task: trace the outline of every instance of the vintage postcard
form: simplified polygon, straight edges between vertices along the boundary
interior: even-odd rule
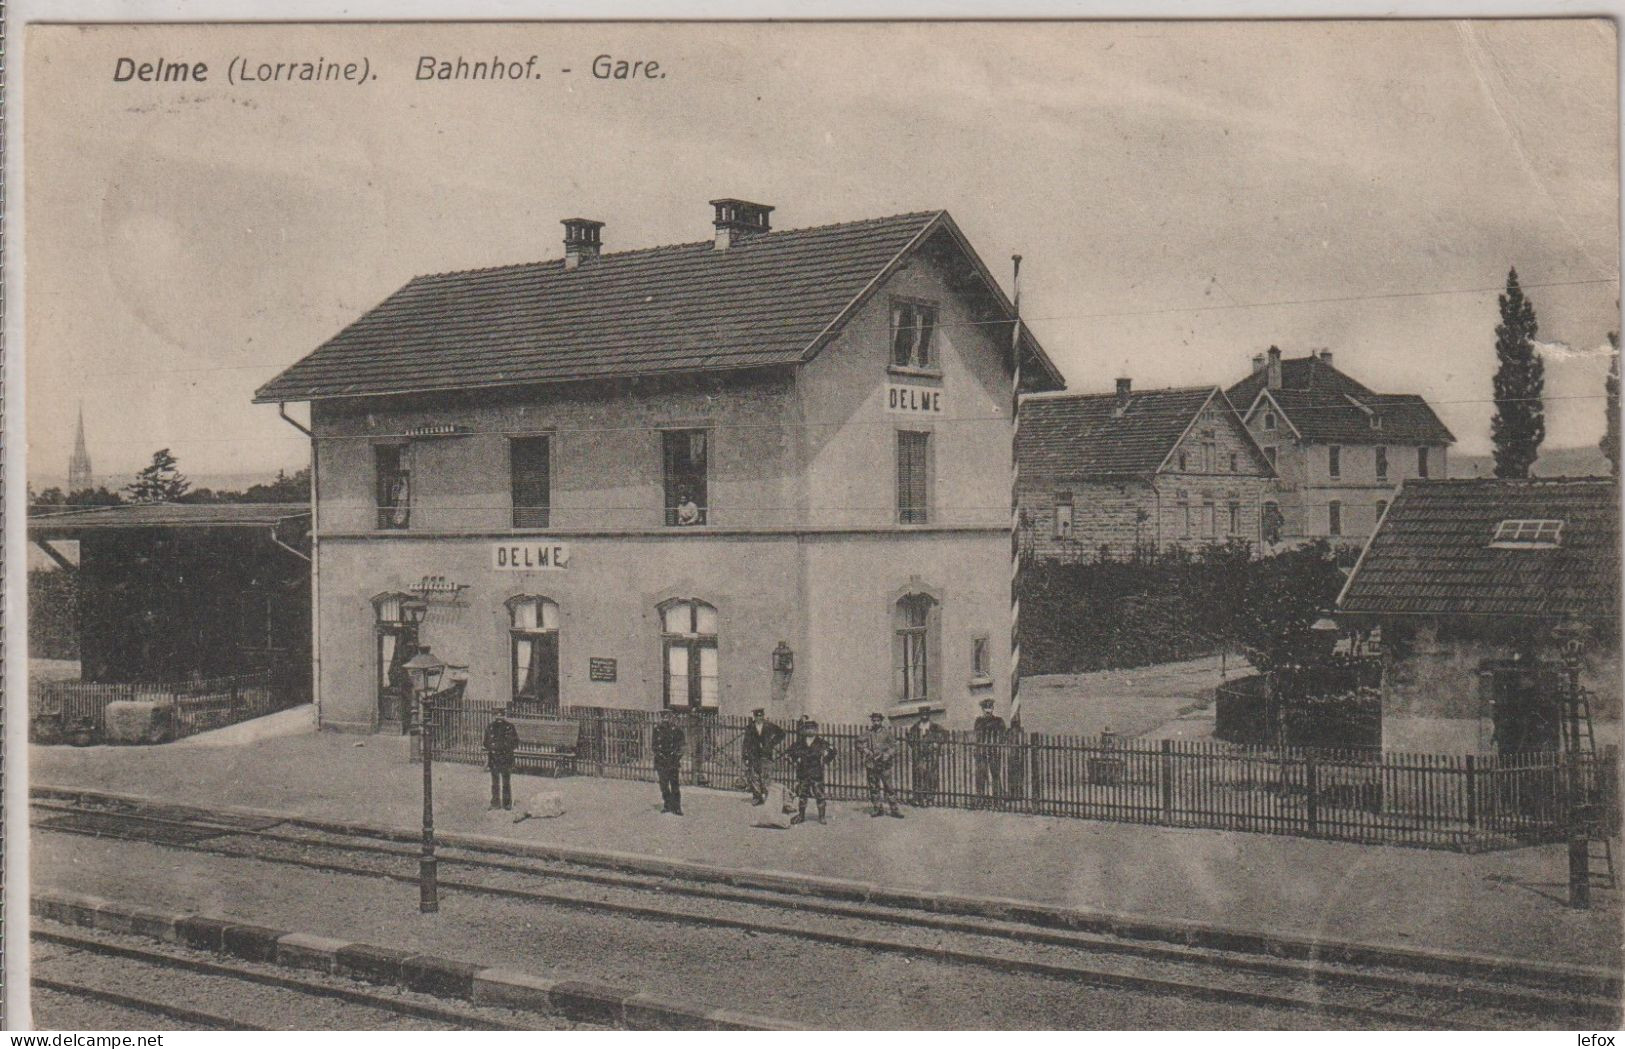
[[[1426,21],[969,21],[92,24],[36,21],[15,26],[9,298],[18,314],[7,370],[11,538],[9,1027],[52,1031],[969,1030],[1614,1031],[1621,1022],[1618,34],[1610,19]]]

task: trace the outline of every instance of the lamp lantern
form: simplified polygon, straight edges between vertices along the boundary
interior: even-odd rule
[[[436,690],[446,669],[446,664],[431,654],[429,645],[418,645],[416,653],[403,664],[403,669],[409,676],[415,691],[420,694],[430,693]]]

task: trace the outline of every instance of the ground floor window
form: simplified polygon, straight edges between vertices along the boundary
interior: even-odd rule
[[[894,701],[900,704],[921,704],[932,701],[930,685],[933,667],[932,616],[936,603],[930,596],[923,594],[909,594],[898,600],[894,609]]]
[[[1331,500],[1328,505],[1328,534],[1332,536],[1340,536],[1342,532],[1342,503],[1337,500]]]
[[[1263,505],[1261,515],[1261,535],[1264,543],[1275,544],[1281,541],[1284,524],[1284,517],[1278,503],[1271,501],[1266,501]]]
[[[1227,497],[1228,534],[1234,536],[1241,534],[1241,503],[1238,493],[1229,493]]]
[[[663,657],[663,701],[666,706],[679,709],[716,709],[719,704],[718,673],[718,621],[716,608],[704,602],[690,599],[669,601],[661,606]]]
[[[519,596],[507,601],[510,617],[510,658],[512,688],[511,697],[515,712],[551,715],[558,713],[560,705],[559,662],[559,616],[557,603],[543,597]]]
[[[404,616],[404,604],[413,600],[408,594],[388,593],[374,597],[376,646],[376,716],[380,723],[398,724],[404,732],[409,723],[413,697],[410,676],[403,666],[416,653],[418,640],[417,628]]]

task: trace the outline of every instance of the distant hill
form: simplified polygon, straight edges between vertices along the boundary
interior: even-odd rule
[[[1596,446],[1567,448],[1542,448],[1532,470],[1533,475],[1543,477],[1566,476],[1607,476],[1612,472],[1608,460]],[[1452,478],[1494,477],[1494,461],[1492,455],[1468,455],[1451,453],[1448,459],[1449,473]]]

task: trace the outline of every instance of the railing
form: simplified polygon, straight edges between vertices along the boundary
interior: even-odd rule
[[[1112,738],[1020,733],[1000,742],[977,741],[971,732],[959,731],[923,738],[901,733],[892,780],[900,799],[918,805],[973,808],[1100,820],[1299,835],[1337,840],[1473,850],[1561,840],[1584,813],[1602,813],[1617,827],[1618,797],[1615,748],[1595,756],[1549,753],[1462,756],[1251,747],[1184,741],[1135,742]],[[574,773],[616,779],[655,780],[650,737],[657,715],[641,711],[570,707],[560,714],[580,725]],[[688,741],[683,781],[729,790],[746,787],[739,743],[748,718],[692,714],[680,720]],[[434,716],[437,760],[484,763],[481,742],[485,727],[501,705],[438,707]],[[838,755],[826,774],[826,792],[831,798],[867,799],[866,777],[856,744],[865,726],[825,726],[820,729]],[[780,783],[794,779],[781,751],[772,771]]]
[[[164,739],[176,739],[254,718],[294,705],[303,698],[274,688],[269,670],[244,674],[171,683],[100,683],[73,681],[30,681],[30,740],[41,743],[71,742],[85,744],[103,742],[106,730],[106,708],[113,702],[134,701],[153,703],[166,711],[167,724],[160,728]]]

